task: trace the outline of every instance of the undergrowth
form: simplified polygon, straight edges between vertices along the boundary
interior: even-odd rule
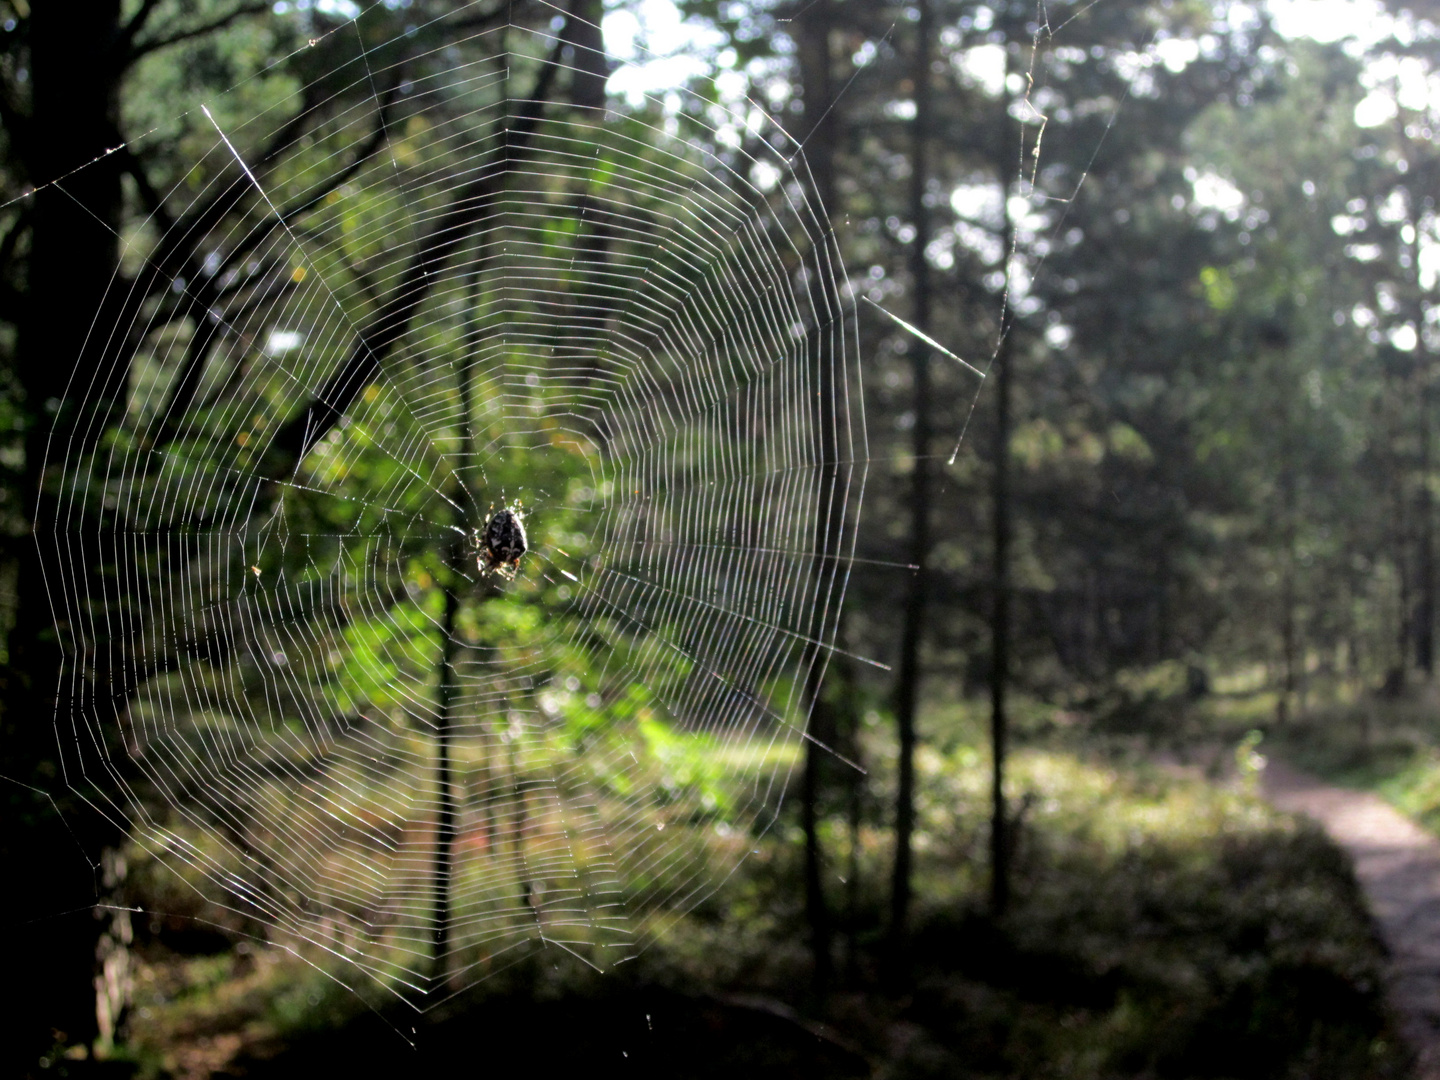
[[[987,760],[964,741],[921,754],[914,933],[902,973],[887,958],[883,921],[889,865],[888,833],[871,822],[852,834],[840,815],[827,826],[827,896],[836,921],[834,984],[820,994],[813,988],[800,881],[800,847],[783,831],[760,843],[756,855],[694,914],[654,930],[654,944],[637,959],[601,976],[556,951],[542,951],[428,1015],[361,999],[320,974],[322,959],[259,946],[188,958],[149,941],[127,1051],[147,1076],[401,1074],[441,1062],[545,1076],[606,1064],[646,1076],[1103,1077],[1400,1077],[1409,1065],[1379,1003],[1379,950],[1344,860],[1317,831],[1269,809],[1244,791],[1037,747],[1016,754],[1011,795],[1018,816],[1014,906],[999,920],[983,911]]]

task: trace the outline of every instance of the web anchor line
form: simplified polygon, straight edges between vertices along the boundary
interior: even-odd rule
[[[599,603],[616,610],[621,617],[634,621],[668,648],[704,670],[708,677],[721,683],[728,691],[737,695],[783,726],[795,733],[800,739],[810,742],[831,754],[838,760],[862,775],[869,775],[862,765],[839,752],[815,736],[804,727],[788,719],[775,709],[744,688],[739,686],[666,635],[643,623],[630,611],[620,608],[593,586],[583,586]],[[864,660],[863,656],[853,658]]]
[[[643,587],[662,591],[675,596],[683,601],[709,609],[721,615],[742,620],[832,652],[888,672],[893,670],[891,666],[877,660],[846,650],[835,645],[777,624],[758,619],[753,616],[718,605],[699,597],[687,594],[645,579],[626,574],[617,570],[612,570],[616,575]]]
[[[907,332],[935,350],[955,361],[968,371],[981,379],[986,378],[986,373],[962,358],[910,323],[891,312],[866,296],[863,299]]]

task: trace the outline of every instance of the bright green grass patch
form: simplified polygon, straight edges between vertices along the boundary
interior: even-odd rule
[[[795,767],[800,762],[801,750],[799,742],[776,740],[762,745],[758,740],[742,744],[727,744],[712,740],[715,745],[703,746],[698,750],[717,766],[741,775],[770,772],[781,774]]]

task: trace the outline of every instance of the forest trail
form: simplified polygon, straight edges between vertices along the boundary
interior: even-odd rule
[[[1348,855],[1390,955],[1387,995],[1402,1031],[1417,1053],[1416,1077],[1422,1080],[1440,1080],[1440,841],[1375,795],[1331,785],[1272,758],[1263,772],[1262,789],[1267,798],[1280,809],[1313,818]]]

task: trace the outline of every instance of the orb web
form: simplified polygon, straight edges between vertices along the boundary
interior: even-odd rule
[[[51,445],[54,525],[39,536],[67,665],[56,720],[68,781],[227,916],[321,960],[344,981],[373,982],[425,1007],[539,949],[562,949],[603,970],[637,953],[659,925],[702,902],[775,819],[832,636],[863,483],[863,440],[851,312],[841,313],[833,238],[813,203],[798,146],[749,103],[729,109],[683,95],[617,113],[565,98],[577,74],[571,15],[537,31],[506,22],[476,30],[470,7],[415,32],[377,5],[282,64],[288,81],[257,109],[256,80],[184,114],[190,159],[173,168],[173,185],[124,231],[120,269],[92,327],[64,408],[76,423]],[[481,572],[480,529],[503,506],[521,515],[529,544],[513,579]]]

